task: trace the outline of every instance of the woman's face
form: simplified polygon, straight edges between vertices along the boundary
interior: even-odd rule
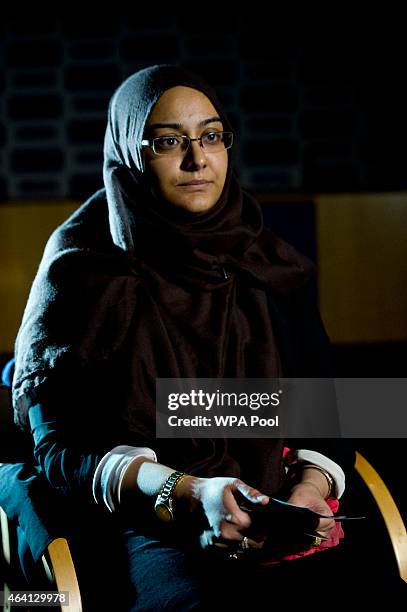
[[[203,212],[209,210],[218,200],[224,187],[228,165],[227,149],[215,153],[205,151],[200,145],[200,141],[193,141],[187,150],[182,150],[172,155],[155,155],[151,148],[144,148],[144,163],[155,194],[163,198],[171,204],[193,212]],[[186,135],[192,138],[196,138],[207,132],[222,131],[223,125],[217,112],[209,99],[200,91],[185,86],[176,86],[164,92],[153,108],[146,125],[146,135],[149,139],[169,135]],[[204,184],[188,185],[191,181],[204,180]]]

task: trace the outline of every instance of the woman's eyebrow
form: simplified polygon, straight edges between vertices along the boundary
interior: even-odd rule
[[[215,116],[213,117],[212,117],[205,119],[198,124],[201,128],[202,127],[210,123],[217,122],[222,123],[221,117]]]
[[[147,130],[152,130],[162,128],[170,128],[179,130],[183,129],[183,125],[180,123],[170,123],[161,122],[155,123],[147,126]],[[210,117],[203,120],[198,123],[198,127],[203,127],[208,124],[216,122],[222,122],[220,117],[214,116],[215,117]]]

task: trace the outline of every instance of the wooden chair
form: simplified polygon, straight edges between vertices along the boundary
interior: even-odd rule
[[[31,585],[27,585],[21,576],[17,552],[16,525],[10,522],[4,511],[0,506],[1,540],[2,559],[4,568],[4,575],[2,587],[4,594],[4,610],[10,610],[6,603],[9,595],[17,590],[43,590],[65,592],[69,593],[69,604],[54,609],[69,612],[82,612],[82,606],[81,595],[75,568],[68,543],[64,537],[56,538],[49,543],[41,558],[42,575],[38,583],[34,581]]]
[[[10,592],[18,589],[25,590],[38,586],[37,590],[64,591],[69,592],[69,605],[60,606],[61,611],[72,612],[78,612],[82,610],[81,596],[73,560],[67,540],[63,537],[55,537],[46,547],[41,557],[41,562],[32,585],[28,586],[21,571],[17,548],[17,525],[15,521],[8,518],[3,508],[0,505],[1,544],[0,553],[0,569],[2,566],[4,577],[0,589],[4,591],[5,600]],[[28,441],[18,432],[13,423],[12,411],[9,390],[9,377],[11,368],[7,367],[3,373],[3,383],[0,388],[0,402],[1,454],[0,461],[5,461],[13,463],[30,459],[30,451]],[[1,467],[4,463],[0,463],[0,479],[1,477]],[[4,610],[8,609],[4,604]]]
[[[389,535],[396,560],[399,573],[402,580],[407,583],[407,536],[406,527],[396,504],[388,488],[378,473],[361,453],[356,452],[356,457],[355,468],[372,495],[379,509]]]

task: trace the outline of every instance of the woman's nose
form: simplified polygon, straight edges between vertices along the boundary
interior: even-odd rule
[[[184,167],[190,167],[191,165],[195,167],[201,168],[206,166],[206,156],[204,150],[201,145],[199,141],[191,141],[187,150],[184,157],[183,162]]]

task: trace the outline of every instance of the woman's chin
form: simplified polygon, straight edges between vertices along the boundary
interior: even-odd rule
[[[204,212],[210,209],[216,203],[211,199],[197,196],[195,197],[189,197],[188,199],[175,201],[172,203],[176,206],[182,208],[191,212]]]

